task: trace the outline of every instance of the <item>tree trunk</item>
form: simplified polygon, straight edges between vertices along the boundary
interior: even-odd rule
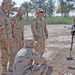
[[[27,19],[26,17],[28,23],[28,11],[27,13]]]

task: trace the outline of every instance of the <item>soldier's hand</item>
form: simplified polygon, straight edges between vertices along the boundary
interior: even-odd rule
[[[46,39],[48,39],[48,35],[46,35]]]
[[[38,40],[38,36],[36,35],[34,35],[34,40],[37,41]]]
[[[11,39],[10,38],[9,43],[11,43],[15,40]]]
[[[4,47],[8,46],[8,41],[6,40],[2,42],[2,44]]]

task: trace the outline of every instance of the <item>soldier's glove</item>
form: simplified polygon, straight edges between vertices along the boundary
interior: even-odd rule
[[[37,41],[38,40],[38,36],[34,34],[34,40]]]
[[[4,47],[8,46],[8,41],[6,40],[2,42],[2,44]]]
[[[48,39],[48,35],[46,35],[46,39]]]

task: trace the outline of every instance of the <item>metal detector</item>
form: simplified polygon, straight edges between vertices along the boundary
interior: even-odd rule
[[[74,32],[71,39],[72,41],[71,42],[70,53],[68,57],[67,56],[67,60],[73,60],[72,53],[73,44]]]

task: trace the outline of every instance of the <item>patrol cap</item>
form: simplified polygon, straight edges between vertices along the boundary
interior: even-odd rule
[[[26,38],[25,41],[25,46],[31,46],[35,45],[36,42],[31,38]]]
[[[11,4],[11,0],[3,0],[3,3]]]
[[[44,12],[45,11],[41,8],[38,8],[36,11],[36,13],[40,12]]]
[[[24,14],[25,14],[26,9],[24,7],[20,7],[19,10],[20,11]]]

